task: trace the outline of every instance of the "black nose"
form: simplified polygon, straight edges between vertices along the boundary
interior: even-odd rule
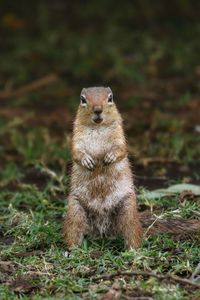
[[[101,114],[102,113],[102,109],[98,107],[94,108],[94,113],[97,114]]]

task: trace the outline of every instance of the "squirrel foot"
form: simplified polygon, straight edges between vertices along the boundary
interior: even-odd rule
[[[112,163],[116,161],[117,158],[114,152],[110,151],[112,152],[109,152],[105,155],[104,160],[104,164],[106,164],[107,165]]]
[[[93,170],[96,164],[93,158],[89,155],[85,155],[81,161],[82,166],[85,167],[90,170]]]

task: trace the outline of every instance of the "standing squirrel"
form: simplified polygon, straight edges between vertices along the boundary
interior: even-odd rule
[[[71,179],[70,193],[68,199],[68,210],[65,218],[63,231],[66,244],[69,250],[74,246],[80,245],[84,236],[91,232],[106,236],[121,235],[124,239],[127,248],[138,248],[141,244],[143,233],[141,222],[151,236],[160,233],[183,234],[190,234],[200,232],[200,220],[187,220],[170,218],[165,220],[155,218],[155,217],[144,212],[139,215],[137,210],[136,199],[134,188],[133,179],[127,154],[127,147],[122,125],[122,120],[120,115],[113,100],[113,94],[110,88],[99,87],[83,88],[80,98],[80,104],[74,125],[74,129],[72,141],[72,151],[73,165]]]
[[[80,245],[84,236],[91,232],[99,234],[102,236],[119,235],[123,237],[128,248],[138,248],[142,240],[142,229],[138,214],[132,174],[127,155],[127,147],[122,125],[122,119],[113,100],[113,95],[112,90],[108,87],[83,88],[80,98],[80,104],[75,121],[72,142],[72,151],[73,165],[72,169],[70,193],[68,199],[68,209],[64,223],[64,236],[66,244],[69,249],[76,245]]]

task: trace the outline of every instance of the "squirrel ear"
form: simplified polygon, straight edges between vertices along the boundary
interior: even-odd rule
[[[84,94],[86,89],[84,87],[81,91],[81,95],[83,92]]]
[[[107,87],[108,90],[111,94],[112,92],[112,91],[110,87]]]

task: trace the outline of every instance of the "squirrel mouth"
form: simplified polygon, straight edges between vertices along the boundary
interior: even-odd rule
[[[104,120],[102,118],[98,118],[93,121],[98,124],[102,122]]]
[[[95,116],[92,118],[94,122],[98,124],[102,122],[103,120],[103,118],[102,117],[98,115],[99,116]]]

